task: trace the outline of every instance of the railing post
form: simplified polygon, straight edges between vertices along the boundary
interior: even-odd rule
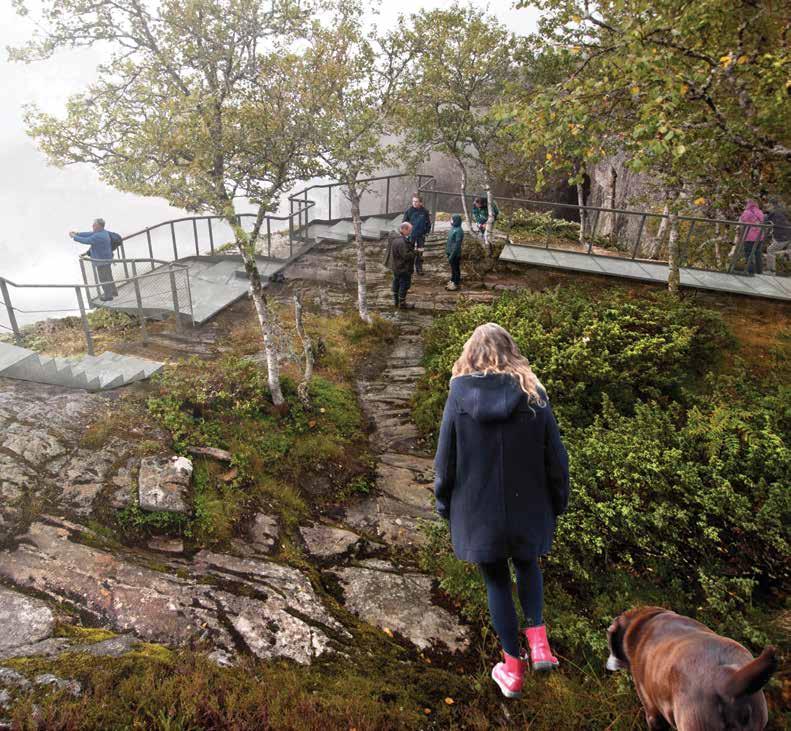
[[[6,281],[0,277],[0,293],[2,293],[2,299],[6,306],[9,321],[17,343],[21,343],[21,332],[18,326],[13,307],[10,301],[10,297]]]
[[[594,217],[593,224],[590,237],[587,254],[591,254],[593,245],[595,239],[598,222],[601,211],[600,209],[596,209]]]
[[[289,223],[289,244],[290,250],[293,250],[294,223],[293,220],[293,200],[291,203],[291,210],[288,221]]]
[[[306,188],[304,192],[305,209],[304,213],[305,217],[303,235],[303,241],[307,239],[308,214],[308,193]]]
[[[137,273],[136,263],[133,259],[132,263],[133,279],[133,283],[141,331],[142,339],[142,343],[147,343],[147,336],[145,320],[142,305],[142,300]]]
[[[120,250],[123,263],[124,273],[125,278],[128,279],[129,277],[128,265],[127,264],[124,243],[123,245],[123,241],[120,246]]]
[[[332,192],[333,186],[329,185],[327,189],[328,191],[328,220],[332,221]]]
[[[647,214],[644,213],[641,218],[637,238],[633,249],[631,258],[633,261],[636,257],[639,247],[645,222],[646,222]]]
[[[87,289],[88,285],[87,274],[85,270],[84,261],[83,257],[79,257],[80,267],[83,280],[83,281]]]
[[[438,191],[434,190],[433,207],[433,214],[431,220],[431,232],[433,233],[434,231],[436,220],[438,201]]]
[[[148,244],[149,258],[151,259],[150,263],[150,267],[153,272],[154,267],[153,256],[153,252],[150,229],[146,229],[147,243]]]
[[[86,340],[88,354],[92,356],[95,354],[92,338],[84,304],[81,288],[78,285],[75,289],[80,313],[81,321]]]
[[[266,217],[267,231],[267,256],[271,258],[271,220],[269,216]]]
[[[178,255],[175,231],[174,224],[171,220],[170,226],[172,241],[173,250],[174,256],[174,260],[178,260]]]
[[[173,304],[174,308],[175,325],[177,332],[181,332],[181,327],[179,307],[179,301],[174,270],[172,265],[169,265],[169,274]]]
[[[390,194],[391,176],[388,176],[386,182],[385,210],[383,211],[386,217],[389,213],[389,202]]]
[[[199,249],[199,245],[197,227],[197,222],[195,217],[193,217],[192,220],[194,238],[195,246],[196,256],[200,256]]]
[[[212,221],[210,216],[207,219],[208,228],[210,243],[210,251],[213,256],[214,253],[214,243],[213,236]]]

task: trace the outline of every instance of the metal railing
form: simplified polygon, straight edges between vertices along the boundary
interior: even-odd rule
[[[330,182],[311,185],[290,195],[289,200],[291,217],[297,216],[297,224],[291,235],[303,242],[307,241],[309,225],[320,223],[329,225],[351,217],[348,194],[343,191],[349,187],[343,182]],[[362,218],[393,216],[403,212],[408,204],[404,199],[405,192],[408,198],[415,192],[420,191],[435,178],[426,174],[395,173],[386,175],[358,179],[357,184],[361,190],[360,204]],[[319,216],[314,214],[319,210],[326,211],[326,215]],[[398,201],[398,207],[391,208]],[[345,205],[340,201],[343,197]]]
[[[168,240],[167,245],[172,253],[172,262],[193,256],[212,255],[219,253],[218,226],[230,228],[230,223],[227,217],[216,215],[199,215],[167,220],[134,232],[124,237],[118,249],[123,260],[127,258],[127,246],[139,244],[144,247],[142,254],[148,254],[148,260],[155,261],[154,248],[155,235],[164,231]],[[296,228],[294,221],[296,217],[299,221],[308,216],[306,209],[312,207],[313,202],[295,210],[292,202],[290,215],[266,215],[263,219],[259,236],[266,242],[266,257],[287,260],[295,255],[294,244],[299,240],[294,234]],[[288,231],[288,253],[286,257],[272,255],[274,238],[278,233]],[[243,226],[247,223],[253,223],[257,216],[252,213],[240,213],[235,216],[238,224]],[[184,227],[179,224],[187,224],[186,243],[184,239]],[[157,245],[162,246],[161,240]]]
[[[497,196],[495,200],[501,212],[496,227],[508,242],[548,249],[667,263],[669,257],[668,242],[670,217],[662,213],[551,202],[522,198]],[[752,275],[761,269],[761,247],[745,240],[748,229],[760,229],[759,242],[771,241],[772,224],[748,224],[737,221],[678,215],[680,266],[707,271],[722,271],[732,273],[743,266],[743,274]],[[460,192],[433,189],[430,182],[419,189],[424,197],[433,196],[434,206],[441,196],[447,212],[462,212]],[[514,215],[518,209],[532,213],[550,213],[543,224],[533,225],[529,234]],[[469,194],[468,211],[478,194]],[[561,228],[564,222],[571,224],[565,232]]]
[[[143,342],[147,342],[146,317],[173,314],[174,324],[177,332],[181,332],[183,327],[182,317],[188,317],[193,324],[192,304],[187,266],[162,260],[137,259],[92,260],[80,259],[84,282],[80,284],[22,284],[0,277],[0,294],[10,325],[7,329],[12,332],[17,343],[22,343],[23,335],[15,313],[34,314],[44,314],[45,310],[24,310],[13,305],[10,289],[43,289],[74,290],[77,307],[71,311],[78,312],[86,342],[86,348],[89,355],[94,355],[93,333],[88,313],[89,308],[106,298],[105,304],[108,308],[131,315],[136,315],[140,328]],[[132,276],[118,279],[102,267],[110,268],[111,264],[132,271]],[[154,265],[149,272],[141,274],[137,273],[138,264]],[[70,308],[61,308],[56,311],[61,314]],[[93,277],[89,279],[88,272],[93,272]]]

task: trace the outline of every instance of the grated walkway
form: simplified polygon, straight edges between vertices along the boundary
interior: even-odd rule
[[[669,266],[662,263],[627,259],[512,244],[506,244],[500,256],[501,260],[518,263],[632,279],[667,284]],[[686,287],[791,301],[791,278],[773,276],[764,274],[750,276],[682,267],[680,271],[681,285]]]

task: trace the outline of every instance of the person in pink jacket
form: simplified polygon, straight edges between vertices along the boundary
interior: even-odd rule
[[[764,229],[757,226],[748,225],[743,227],[742,240],[743,251],[749,274],[762,273],[762,244],[764,236]],[[764,215],[756,201],[748,200],[745,208],[738,221],[743,224],[764,224]]]

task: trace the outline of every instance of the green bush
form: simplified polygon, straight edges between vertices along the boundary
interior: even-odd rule
[[[414,419],[426,434],[433,434],[439,423],[453,364],[476,326],[490,321],[499,323],[511,333],[531,363],[553,401],[560,420],[569,425],[590,425],[607,398],[620,413],[630,414],[637,400],[655,399],[663,403],[684,399],[684,389],[695,387],[730,342],[724,324],[716,313],[664,295],[637,301],[616,293],[595,298],[573,287],[542,293],[523,292],[505,295],[494,303],[472,306],[435,321],[426,336],[426,375],[419,385],[415,401]]]
[[[579,223],[555,217],[552,212],[540,212],[532,211],[522,208],[518,208],[504,218],[503,226],[510,231],[529,234],[543,235],[550,234],[576,241],[579,235]]]
[[[698,306],[664,297],[633,301],[612,294],[593,299],[577,290],[508,296],[489,306],[479,306],[445,317],[428,332],[427,367],[414,408],[425,433],[433,433],[441,415],[451,366],[474,326],[492,320],[511,330],[549,392],[570,456],[572,491],[568,513],[560,519],[553,549],[546,561],[547,611],[555,637],[568,652],[594,656],[603,653],[607,623],[625,608],[643,603],[659,604],[696,617],[728,635],[760,645],[776,632],[765,619],[791,579],[791,496],[789,492],[791,389],[768,367],[769,379],[755,384],[749,371],[730,358],[729,371],[723,372],[723,356],[734,347],[720,317]],[[486,617],[486,598],[476,570],[451,556],[445,526],[433,527],[423,563],[440,575],[443,588],[463,603],[469,616]]]

